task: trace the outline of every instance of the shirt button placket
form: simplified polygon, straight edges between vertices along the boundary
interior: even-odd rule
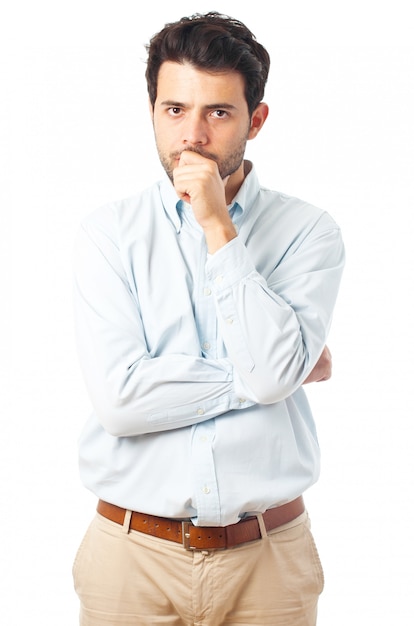
[[[214,462],[213,448],[212,444],[215,434],[215,420],[213,419],[196,425],[196,436],[193,437],[192,461],[192,476],[194,481],[196,506],[198,513],[198,517],[202,525],[207,525],[206,520],[212,525],[219,524],[220,520],[220,505],[218,493],[218,488]]]

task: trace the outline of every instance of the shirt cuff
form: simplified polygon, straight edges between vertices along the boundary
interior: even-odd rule
[[[230,288],[235,284],[239,283],[256,269],[251,259],[243,242],[237,237],[236,237],[212,255],[209,255],[205,267],[206,275],[216,293],[218,293]]]

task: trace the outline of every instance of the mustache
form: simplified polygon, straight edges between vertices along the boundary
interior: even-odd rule
[[[183,151],[193,152],[198,154],[206,158],[217,162],[219,157],[215,154],[207,151],[202,148],[198,147],[189,147],[182,150],[171,153],[171,156],[174,160],[175,158],[179,159]]]

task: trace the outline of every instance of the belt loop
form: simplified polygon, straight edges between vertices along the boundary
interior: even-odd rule
[[[262,539],[266,537],[267,537],[267,531],[263,517],[263,514],[261,513],[256,513],[256,515],[258,522],[261,534]]]
[[[132,511],[130,510],[126,510],[125,513],[124,519],[122,532],[126,534],[129,534],[130,528],[131,519],[132,515]]]

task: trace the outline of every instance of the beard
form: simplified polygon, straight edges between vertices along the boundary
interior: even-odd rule
[[[220,157],[216,154],[208,152],[201,147],[190,147],[184,149],[196,153],[206,158],[216,162],[220,176],[223,179],[237,171],[243,161],[247,142],[247,136],[224,155]],[[160,161],[167,175],[173,184],[173,171],[177,165],[177,161],[184,150],[176,151],[168,154],[162,151],[156,142]]]

